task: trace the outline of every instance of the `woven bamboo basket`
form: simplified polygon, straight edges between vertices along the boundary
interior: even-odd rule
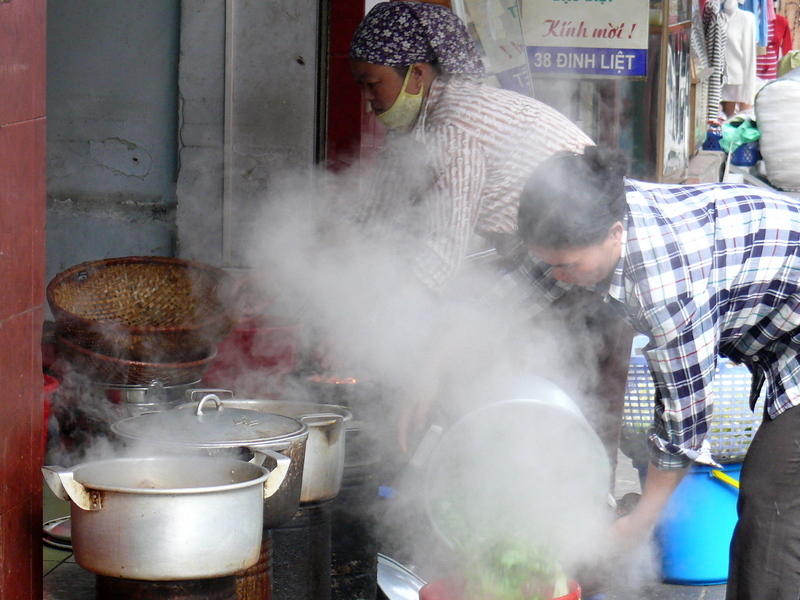
[[[47,286],[46,297],[56,322],[56,330],[59,337],[95,353],[113,358],[154,363],[192,362],[208,357],[212,350],[231,330],[234,320],[223,298],[231,278],[223,271],[210,265],[175,258],[155,257],[121,257],[79,264],[57,275]]]
[[[212,349],[207,356],[195,361],[172,363],[135,361],[112,357],[93,352],[66,339],[58,337],[58,344],[63,355],[76,371],[89,377],[94,381],[109,385],[147,386],[157,381],[165,386],[177,386],[194,383],[200,380],[207,369],[213,362],[216,357],[216,350]]]

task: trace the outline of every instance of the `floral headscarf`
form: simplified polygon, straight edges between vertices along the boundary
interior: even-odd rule
[[[426,2],[394,1],[380,3],[374,6],[358,26],[350,46],[350,58],[374,64],[389,66],[405,66],[420,62],[438,62],[444,72],[480,78],[485,76],[484,67],[474,43],[462,21],[447,7]]]

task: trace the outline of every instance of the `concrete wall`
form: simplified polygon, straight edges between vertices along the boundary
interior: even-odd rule
[[[182,59],[179,66],[180,111],[180,159],[181,167],[177,188],[181,206],[177,216],[180,226],[180,256],[217,265],[222,265],[222,242],[224,151],[225,64],[226,0],[194,0],[190,7],[184,7],[181,23],[181,47]]]
[[[47,281],[64,269],[84,261],[124,255],[175,255],[224,266],[241,266],[246,226],[262,200],[275,171],[313,166],[323,153],[319,72],[324,72],[327,45],[319,40],[324,18],[319,0],[82,0],[50,0],[47,7],[48,44]]]
[[[177,137],[180,0],[49,0],[47,7],[47,256],[46,275],[48,282],[56,273],[80,262],[115,256],[146,254],[171,256],[175,251],[175,216],[177,165]]]
[[[277,174],[312,167],[322,157],[324,94],[319,88],[326,70],[327,44],[322,33],[327,20],[321,0],[194,0],[185,2],[181,21],[180,106],[180,170],[178,182],[178,227],[180,256],[226,267],[248,267],[247,249],[249,236],[256,234],[249,227],[258,213]]]

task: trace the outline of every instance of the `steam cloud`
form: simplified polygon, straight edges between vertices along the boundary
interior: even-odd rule
[[[374,378],[394,394],[393,401],[401,413],[403,404],[426,392],[422,375],[434,365],[440,376],[431,420],[446,426],[470,410],[499,400],[503,383],[536,373],[561,386],[586,409],[592,405],[586,392],[595,385],[597,374],[575,365],[592,364],[584,359],[599,345],[581,323],[570,322],[569,316],[532,327],[528,315],[517,314],[507,306],[482,304],[480,295],[497,283],[494,269],[469,264],[455,283],[436,294],[425,288],[412,276],[411,265],[419,243],[426,208],[413,204],[414,194],[426,184],[428,173],[411,147],[391,157],[397,161],[397,181],[387,183],[387,189],[399,191],[382,205],[359,200],[373,189],[369,180],[361,177],[357,167],[345,174],[316,173],[286,174],[273,186],[251,240],[252,260],[264,273],[266,286],[280,289],[281,295],[273,310],[294,310],[298,319],[329,348],[337,375]],[[581,464],[567,473],[557,471],[560,461],[549,468],[537,464],[537,481],[510,477],[508,483],[526,498],[536,498],[537,490],[564,486],[574,494],[575,507],[560,505],[564,515],[604,503],[606,491],[602,474],[580,482]],[[565,562],[577,562],[603,550],[599,542],[587,547],[584,536],[601,537],[605,514],[595,512],[575,519],[569,535],[582,543],[558,544]],[[415,528],[407,522],[383,524],[413,552],[420,550],[419,539],[413,539],[425,517],[418,509]],[[389,455],[397,454],[395,415],[386,415],[380,437],[387,442]],[[522,525],[528,517],[541,524],[541,514],[554,508],[542,493],[540,507],[533,503],[526,514],[514,515]],[[411,472],[404,483],[412,504],[420,507],[420,479]],[[599,503],[581,496],[582,484],[601,487]],[[465,468],[490,469],[490,464],[465,455]],[[503,423],[487,424],[487,430],[502,431]],[[527,389],[528,395],[516,395],[536,399],[537,389]],[[520,439],[526,452],[530,451],[531,439]],[[514,434],[524,438],[524,429],[515,424]],[[423,536],[432,537],[431,530],[422,524]],[[569,456],[569,440],[559,450]],[[493,451],[489,448],[475,448],[476,453]],[[577,523],[585,525],[582,532],[574,531]],[[543,456],[555,449],[543,448]],[[570,493],[558,495],[562,502]],[[409,212],[404,220],[403,205]]]
[[[587,358],[599,344],[582,323],[573,322],[568,315],[531,325],[529,315],[520,315],[507,306],[482,303],[482,294],[496,283],[496,273],[491,266],[468,264],[453,284],[436,294],[415,280],[411,267],[424,227],[427,207],[415,204],[416,195],[429,184],[430,174],[420,148],[399,146],[394,152],[395,176],[379,188],[355,166],[345,173],[335,174],[313,171],[285,173],[275,178],[262,202],[263,210],[248,226],[249,261],[262,274],[264,287],[279,293],[269,312],[298,320],[311,335],[309,347],[319,344],[327,348],[336,375],[376,381],[390,397],[395,413],[371,425],[381,429],[373,438],[387,442],[383,456],[398,456],[396,420],[406,403],[432,391],[436,400],[429,419],[446,427],[473,409],[504,399],[505,383],[536,374],[559,385],[587,414],[593,407],[588,393],[595,385],[598,375],[585,367],[594,363]],[[536,434],[548,428],[527,431],[522,421],[511,428],[530,457],[536,477],[514,477],[514,467],[526,468],[525,457],[517,457],[497,473],[492,484],[502,488],[505,481],[523,497],[532,499],[529,509],[514,515],[523,530],[537,531],[547,511],[553,511],[552,498],[535,501],[542,489],[565,487],[559,495],[561,515],[577,515],[564,534],[573,541],[594,538],[594,544],[556,543],[566,567],[604,550],[601,542],[604,515],[597,512],[600,503],[582,496],[582,483],[601,488],[600,497],[605,498],[604,478],[595,473],[585,482],[580,481],[581,463],[565,474],[560,461],[548,468],[536,454]],[[421,508],[422,474],[410,468],[397,483],[413,508],[411,515],[401,510],[378,523],[414,563],[428,558],[429,576],[434,577],[452,567],[438,545]],[[493,447],[477,447],[465,454],[465,474],[454,475],[456,481],[468,481],[471,468],[480,482],[481,470],[490,469]],[[79,456],[64,456],[61,464],[120,455],[120,449],[101,439]],[[113,422],[102,399],[82,406],[83,411],[99,410],[98,420]],[[438,374],[436,390],[425,390],[426,372]],[[389,195],[385,203],[363,202],[376,192]],[[556,448],[543,448],[570,456],[570,440]],[[502,432],[506,422],[487,423],[485,431]],[[535,387],[513,397],[538,399]],[[478,495],[480,502],[491,501],[492,491]],[[148,453],[144,448],[128,449],[134,454]],[[423,431],[411,440],[411,453]],[[575,506],[566,506],[568,497],[575,499]],[[575,524],[586,525],[583,531],[575,531]],[[591,514],[576,514],[588,506]],[[551,435],[544,444],[554,444]],[[549,529],[545,537],[556,535]]]

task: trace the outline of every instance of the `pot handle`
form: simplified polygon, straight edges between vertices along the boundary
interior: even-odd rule
[[[310,430],[317,430],[320,434],[324,435],[328,446],[331,447],[336,445],[344,429],[344,419],[341,415],[332,413],[314,413],[301,416],[299,420],[308,426]]]
[[[268,478],[264,484],[264,500],[268,499],[279,489],[285,478],[291,462],[290,458],[267,448],[251,447],[250,449],[254,454],[253,463],[265,466],[271,470]]]
[[[99,511],[102,507],[102,498],[99,491],[90,491],[84,486],[74,480],[72,471],[66,469],[58,466],[43,466],[42,470],[45,481],[57,497],[63,500],[74,502],[79,508],[89,511]]]
[[[213,393],[209,393],[204,396],[199,402],[196,409],[196,415],[199,417],[204,414],[203,409],[207,402],[213,401],[215,405],[215,409],[218,411],[223,411],[223,404],[221,400],[217,395]]]

